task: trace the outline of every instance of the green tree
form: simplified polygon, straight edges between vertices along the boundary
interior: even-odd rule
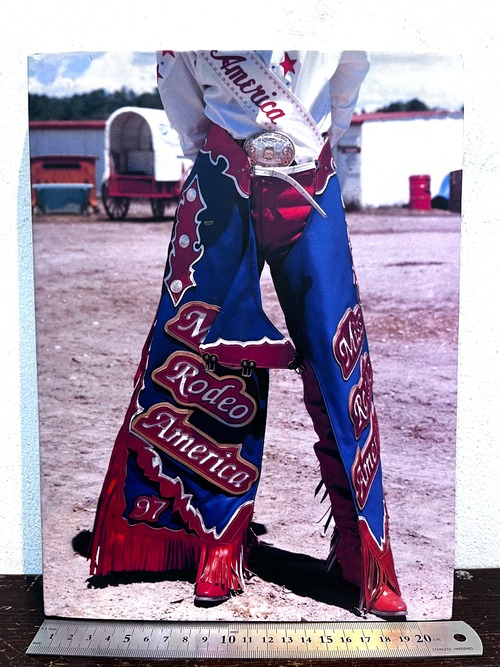
[[[156,89],[150,93],[137,94],[126,87],[114,92],[107,92],[103,89],[98,89],[88,93],[78,94],[65,98],[58,98],[35,94],[29,94],[28,104],[29,121],[60,120],[106,120],[112,112],[124,106],[135,106],[145,108],[162,108],[161,100]]]
[[[388,113],[397,112],[408,112],[423,111],[430,110],[428,106],[423,102],[415,98],[411,100],[406,102],[399,101],[392,103],[388,105],[377,110],[379,112],[384,112]]]

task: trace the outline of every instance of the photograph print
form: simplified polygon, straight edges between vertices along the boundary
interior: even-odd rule
[[[438,54],[296,51],[158,51],[38,54],[29,58],[29,104],[42,499],[44,606],[48,616],[99,619],[174,621],[292,621],[433,620],[451,618],[454,556],[454,478],[463,112],[460,58]]]

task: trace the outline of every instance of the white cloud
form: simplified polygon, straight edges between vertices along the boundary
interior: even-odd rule
[[[373,53],[371,69],[362,87],[357,109],[371,112],[392,102],[405,101],[418,98],[430,107],[452,110],[461,108],[463,104],[462,62],[458,57],[439,54],[395,53]],[[155,52],[118,52],[80,53],[41,54],[30,58],[29,92],[58,97],[64,97],[99,89],[112,92],[125,87],[137,93],[152,92],[156,86]]]
[[[33,57],[30,66],[29,90],[34,94],[45,94],[56,97],[65,97],[98,89],[104,89],[110,93],[125,87],[137,93],[152,92],[156,85],[156,74],[155,53],[147,54],[128,52],[106,52],[95,57],[88,53],[89,65],[85,71],[76,75],[72,68],[72,61],[76,54],[42,54]],[[45,84],[37,74],[37,67],[44,61],[54,70],[54,81]]]

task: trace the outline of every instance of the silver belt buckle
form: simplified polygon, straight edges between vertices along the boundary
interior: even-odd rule
[[[244,143],[243,147],[249,158],[252,166],[256,165],[267,167],[287,167],[293,162],[295,155],[295,148],[293,143],[289,137],[279,132],[271,131],[265,131],[254,134],[247,138]]]

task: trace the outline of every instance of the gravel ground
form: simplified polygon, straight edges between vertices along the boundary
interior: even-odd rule
[[[316,437],[301,401],[301,378],[288,371],[273,371],[265,458],[254,519],[266,531],[250,565],[254,573],[243,594],[212,610],[193,606],[193,572],[178,580],[172,577],[95,589],[88,587],[88,561],[75,550],[75,536],[83,540],[92,527],[96,504],[114,439],[131,396],[133,374],[157,304],[172,220],[153,221],[148,206],[134,202],[125,222],[109,221],[103,212],[87,216],[34,214],[34,236],[42,473],[45,614],[64,617],[197,621],[226,620],[355,620],[356,591],[323,571],[330,538],[322,533],[324,508],[313,498],[319,472],[312,446]],[[382,460],[396,567],[409,612],[408,619],[445,619],[451,616],[453,578],[455,413],[459,279],[460,216],[443,211],[421,212],[400,209],[348,213],[348,220],[374,370],[374,388],[382,439]],[[265,309],[277,325],[284,326],[267,270],[261,278]]]

